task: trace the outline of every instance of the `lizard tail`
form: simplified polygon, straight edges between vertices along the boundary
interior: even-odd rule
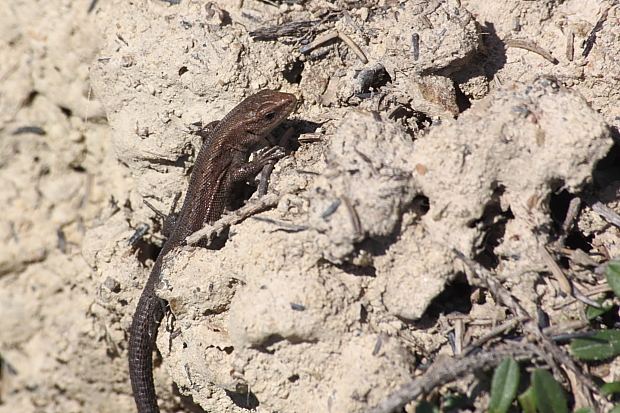
[[[154,294],[154,285],[157,277],[153,277],[153,271],[138,302],[131,326],[128,350],[129,360],[129,371],[133,393],[138,413],[159,413],[153,380],[152,363],[152,357],[153,345],[159,324],[163,317],[163,313],[160,301]]]

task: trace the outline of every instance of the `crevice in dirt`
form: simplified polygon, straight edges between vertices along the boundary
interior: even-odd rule
[[[405,129],[406,133],[415,139],[421,131],[428,129],[432,125],[433,121],[428,115],[413,109],[410,104],[401,104],[394,108],[392,112],[389,114],[389,118],[402,125]]]
[[[471,311],[472,307],[470,296],[472,288],[466,280],[465,277],[459,277],[447,285],[443,292],[433,299],[426,312],[425,315],[433,320],[437,320],[439,316],[454,313],[466,315]]]
[[[592,244],[593,236],[584,236],[582,232],[576,231],[572,231],[567,235],[565,242],[566,247],[574,250],[579,249],[585,252],[591,252],[593,248]]]
[[[304,62],[298,60],[294,62],[288,64],[283,72],[282,71],[283,78],[291,84],[299,84],[302,80],[304,68],[305,67]]]
[[[370,265],[364,266],[355,265],[348,262],[342,263],[344,264],[337,265],[337,268],[348,274],[359,276],[376,277],[376,268]],[[360,251],[372,251],[372,254],[378,253],[378,245],[381,244],[371,241],[365,241],[364,245],[360,245]]]
[[[179,168],[183,168],[187,165],[191,165],[192,163],[188,161],[194,156],[188,153],[189,154],[184,154],[180,156],[174,160],[165,159],[161,158],[147,158],[148,162],[153,165],[166,166],[174,167]],[[191,166],[188,171],[188,175],[191,174]]]
[[[61,106],[59,107],[62,113],[68,118],[70,118],[72,116],[73,112],[72,110],[66,107]]]
[[[555,223],[555,232],[559,234],[561,227],[562,223],[564,222],[567,214],[570,202],[575,196],[567,191],[563,190],[557,193],[552,193],[549,200],[549,207],[551,216]]]
[[[138,253],[136,257],[142,265],[146,265],[147,261],[155,261],[161,250],[161,245],[157,245],[153,243],[148,242],[143,239],[141,239],[135,243],[134,248]]]
[[[614,182],[618,181],[618,177],[620,177],[620,134],[617,129],[611,128],[613,138],[615,134],[614,144],[610,149],[606,156],[598,162],[595,169],[592,174],[594,182],[594,190],[601,190],[606,188]],[[612,201],[610,199],[602,201]]]
[[[470,99],[461,89],[457,82],[453,79],[456,97],[456,103],[458,107],[460,113],[461,113],[469,109],[470,109],[472,104]]]
[[[237,406],[244,409],[251,410],[255,410],[260,404],[258,399],[255,394],[251,392],[241,393],[234,393],[227,390],[226,391],[227,396],[233,401],[233,403]]]
[[[500,261],[499,257],[495,254],[495,249],[503,240],[506,228],[506,223],[510,220],[515,218],[509,207],[505,212],[501,205],[501,198],[506,189],[503,185],[499,185],[494,191],[490,201],[485,207],[481,218],[471,222],[469,225],[472,228],[477,228],[485,233],[482,243],[476,247],[478,251],[474,258],[480,264],[489,269],[496,268]]]
[[[419,194],[414,197],[407,211],[413,212],[416,216],[421,217],[425,215],[429,212],[430,208],[430,199],[422,194]]]
[[[496,75],[505,65],[507,61],[505,46],[503,40],[499,37],[495,28],[495,24],[491,22],[484,22],[484,24],[480,24],[479,29],[483,46],[481,52],[485,57],[482,62],[478,62],[484,67],[488,80],[493,79]]]

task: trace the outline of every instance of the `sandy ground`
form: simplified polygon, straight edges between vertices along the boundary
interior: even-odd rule
[[[89,14],[89,1],[4,1],[0,1],[0,334],[0,412],[134,412],[126,360],[127,337],[133,311],[162,239],[158,217],[142,203],[144,199],[167,212],[177,191],[184,190],[200,140],[189,132],[222,116],[246,96],[266,87],[294,93],[301,102],[297,111],[272,135],[275,143],[292,126],[289,155],[276,165],[269,188],[277,204],[258,216],[272,221],[247,219],[231,226],[222,249],[182,248],[167,262],[159,295],[170,302],[173,314],[159,330],[155,380],[162,411],[244,412],[358,412],[379,403],[440,356],[451,355],[512,315],[495,303],[476,275],[454,255],[453,248],[488,268],[535,319],[546,313],[555,327],[583,318],[583,305],[570,299],[540,251],[549,250],[575,285],[587,292],[605,282],[592,267],[620,254],[619,232],[585,205],[588,194],[620,213],[620,7],[607,1],[435,1],[332,3],[316,0],[280,6],[258,1],[182,1],[178,5],[157,1],[100,0]],[[486,411],[488,382],[472,375],[451,387],[469,400],[471,411]],[[275,41],[252,39],[251,31],[291,21],[317,21],[313,31],[307,28]],[[607,381],[620,381],[619,362],[595,365],[591,373]],[[562,228],[570,200],[584,198],[578,219],[566,232]],[[323,34],[343,34],[302,53],[299,49]],[[605,13],[591,50],[584,57],[584,42]],[[144,223],[151,228],[133,247],[127,242]],[[251,186],[245,186],[234,206],[241,205]],[[587,402],[574,397],[574,407]]]

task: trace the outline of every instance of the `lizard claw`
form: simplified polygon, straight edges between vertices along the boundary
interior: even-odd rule
[[[274,146],[260,153],[256,158],[257,162],[264,165],[270,163],[274,163],[278,160],[282,158],[286,155],[284,150],[285,149],[279,146]]]

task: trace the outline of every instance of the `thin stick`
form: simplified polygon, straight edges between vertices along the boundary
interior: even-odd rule
[[[582,53],[582,57],[587,57],[592,49],[596,40],[596,33],[602,29],[603,25],[607,18],[608,13],[612,6],[609,6],[603,13],[601,17],[596,24],[583,44],[584,49]]]
[[[505,288],[495,281],[495,278],[492,273],[464,255],[456,249],[451,250],[486,284],[496,301],[501,302],[505,305],[517,316],[524,317],[523,329],[532,335],[541,344],[545,351],[553,356],[553,358],[575,373],[582,382],[595,393],[599,392],[598,386],[588,377],[583,374],[570,357],[563,352],[551,339],[545,336],[538,326],[525,310],[509,292]]]
[[[288,150],[290,140],[293,135],[295,131],[293,127],[290,127],[282,136],[279,141],[278,146],[279,146],[285,149],[285,151]]]
[[[187,245],[194,245],[204,239],[211,240],[215,235],[220,233],[224,228],[242,221],[251,216],[259,212],[277,205],[280,199],[279,195],[273,194],[268,194],[263,197],[253,202],[246,205],[239,209],[233,214],[225,216],[220,219],[212,225],[206,225],[202,229],[191,234],[186,240]]]
[[[587,197],[586,201],[592,210],[598,214],[604,219],[615,226],[620,227],[620,216],[601,202],[596,199],[592,197]]]
[[[359,216],[357,212],[351,202],[346,196],[342,196],[342,198],[351,218],[352,225],[357,236],[363,236],[363,230]]]
[[[261,198],[267,193],[267,190],[269,178],[274,168],[274,163],[267,163],[261,171],[259,181],[259,186],[257,192],[258,197]]]
[[[308,228],[310,227],[306,226],[297,225],[286,222],[281,221],[277,221],[272,219],[260,217],[250,217],[253,219],[258,221],[265,222],[271,224],[280,226],[289,229],[296,231],[304,231],[310,229]]]
[[[512,47],[519,48],[533,52],[541,56],[555,65],[560,62],[550,54],[550,53],[543,49],[528,41],[524,40],[511,39],[505,42],[507,47]]]
[[[580,210],[581,206],[581,198],[575,197],[570,201],[566,217],[562,225],[562,233],[559,238],[555,244],[558,245],[563,246],[565,242],[567,236],[569,232],[572,228],[574,224],[576,218]]]
[[[338,38],[339,36],[338,32],[332,32],[318,37],[312,42],[300,48],[300,52],[303,53],[307,53],[314,49],[322,44],[334,39]]]
[[[352,27],[357,31],[362,34],[363,34],[363,30],[354,22],[351,16],[347,10],[342,10],[342,12],[345,18],[351,27]]]
[[[494,328],[490,331],[480,337],[463,349],[463,354],[466,355],[470,353],[474,350],[479,347],[492,338],[502,333],[511,329],[517,324],[526,320],[522,317],[515,317]]]
[[[604,293],[611,291],[610,287],[606,282],[605,284],[598,286],[584,292],[583,295],[588,296],[598,295]],[[553,307],[554,310],[557,310],[572,304],[578,300],[574,297],[569,297],[566,301]]]
[[[551,272],[557,280],[563,292],[569,295],[574,295],[572,286],[570,282],[566,277],[563,271],[551,256],[543,245],[539,244],[539,252],[543,260],[547,267]]]
[[[571,28],[567,34],[567,38],[566,53],[567,60],[572,62],[574,59],[574,37],[575,37],[574,33]]]
[[[477,369],[483,369],[498,366],[505,358],[512,357],[519,359],[526,359],[538,354],[524,348],[518,349],[488,351],[459,359],[455,359],[451,362],[442,364],[434,363],[430,370],[423,376],[414,380],[408,385],[390,396],[385,400],[367,411],[367,413],[387,413],[392,412],[402,407],[422,394],[428,393],[434,388],[442,384],[456,379],[472,372]]]
[[[364,64],[368,63],[368,60],[364,53],[361,49],[349,36],[342,32],[338,32],[338,37],[350,47],[355,53],[360,61]]]

